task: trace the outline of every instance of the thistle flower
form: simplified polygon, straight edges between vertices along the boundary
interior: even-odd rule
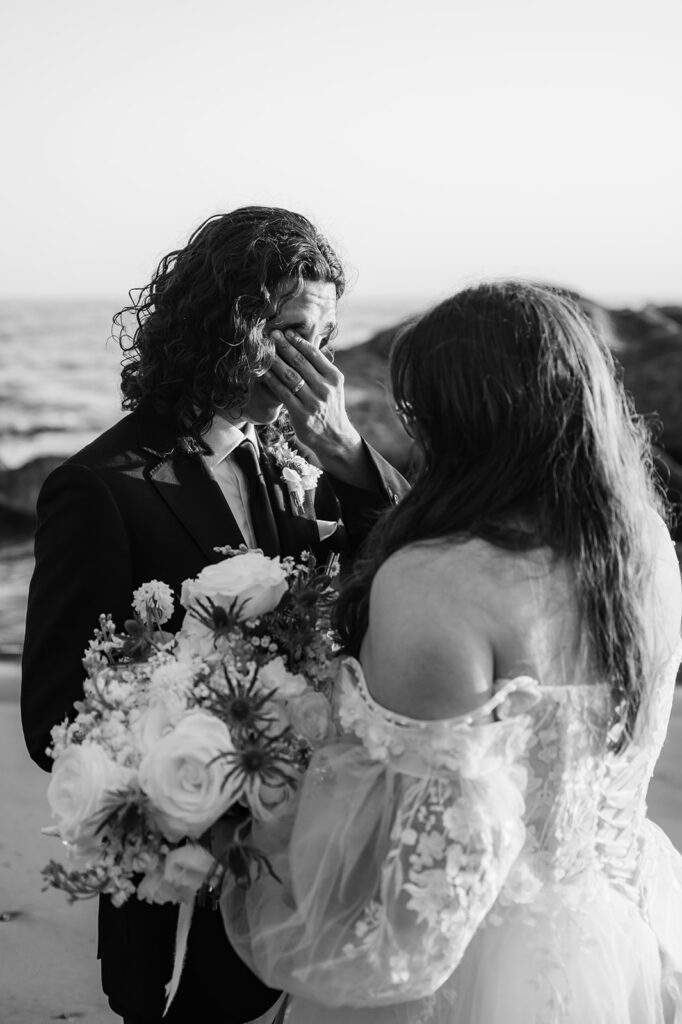
[[[217,759],[226,762],[227,769],[223,782],[223,786],[231,785],[244,792],[248,800],[249,793],[263,786],[273,789],[279,789],[290,786],[296,777],[297,769],[296,759],[281,742],[289,737],[291,731],[287,728],[275,736],[268,736],[260,732],[251,732],[235,750],[219,755]]]
[[[248,680],[233,678],[226,664],[221,665],[227,691],[222,690],[208,682],[205,685],[209,693],[209,698],[202,701],[202,706],[224,722],[232,729],[257,734],[270,720],[267,715],[263,715],[263,710],[272,696],[272,691],[259,688],[257,670],[253,672]]]
[[[220,637],[228,638],[236,629],[243,613],[244,603],[235,597],[227,609],[221,605],[217,605],[211,598],[207,597],[203,599],[196,599],[188,614],[197,620],[206,628],[214,632],[216,639]]]

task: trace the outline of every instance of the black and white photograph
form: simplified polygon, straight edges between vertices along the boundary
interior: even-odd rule
[[[0,333],[0,1024],[682,1024],[682,139],[682,7],[677,0],[479,0],[254,1],[218,0],[16,0],[5,7],[0,43],[4,196]]]

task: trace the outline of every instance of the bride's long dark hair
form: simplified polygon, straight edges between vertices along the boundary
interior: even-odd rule
[[[663,506],[653,482],[648,432],[623,389],[609,349],[577,304],[566,294],[546,286],[510,281],[469,288],[443,302],[401,331],[392,351],[390,373],[395,404],[422,452],[422,465],[410,494],[378,522],[364,546],[365,554],[342,590],[336,611],[336,625],[348,652],[356,653],[368,622],[369,589],[377,569],[393,553],[407,544],[444,538],[481,538],[503,549],[525,551],[545,545],[573,567],[584,626],[588,629],[600,676],[612,685],[615,722],[624,725],[615,747],[625,745],[637,715],[644,664],[643,593],[648,553],[644,538],[647,510]]]

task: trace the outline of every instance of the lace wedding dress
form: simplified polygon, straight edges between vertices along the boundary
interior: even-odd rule
[[[494,697],[470,716],[440,721],[417,721],[389,712],[370,697],[359,663],[348,658],[340,675],[338,716],[345,735],[316,754],[292,814],[284,815],[255,835],[280,880],[265,876],[246,892],[233,888],[224,895],[222,910],[231,943],[269,985],[294,993],[288,1024],[678,1024],[682,1024],[682,859],[661,830],[646,818],[646,790],[665,736],[681,652],[679,648],[646,693],[633,742],[620,754],[605,752],[611,697],[603,684],[557,685],[524,677],[498,682]]]

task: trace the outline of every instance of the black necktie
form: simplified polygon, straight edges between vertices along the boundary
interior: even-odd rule
[[[246,479],[249,497],[249,508],[257,545],[262,548],[266,555],[271,557],[280,554],[279,539],[270,501],[254,446],[249,440],[244,440],[233,452],[237,464]]]

